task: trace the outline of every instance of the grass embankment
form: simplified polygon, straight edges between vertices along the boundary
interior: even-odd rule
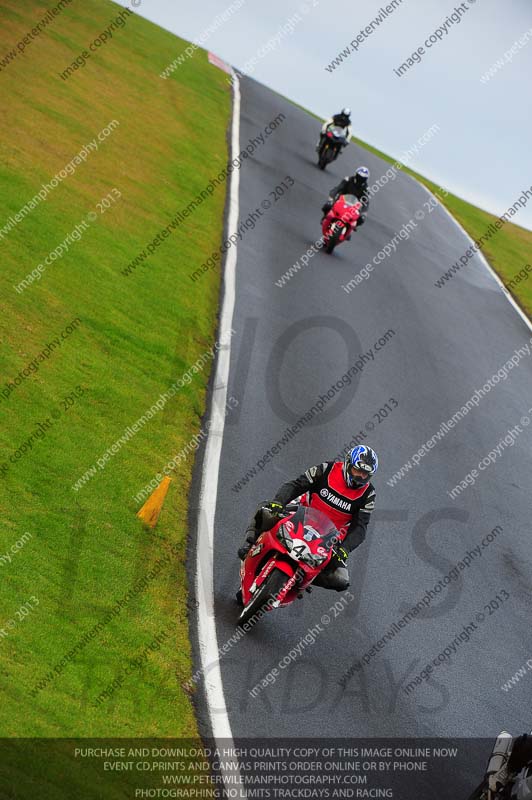
[[[481,248],[483,253],[504,284],[509,290],[530,318],[532,318],[532,270],[523,270],[527,264],[532,266],[532,232],[508,221]],[[438,185],[407,167],[402,167],[404,171],[412,176],[434,193],[474,240],[480,240],[482,236],[487,236],[490,226],[494,224],[498,217],[474,206],[451,193],[443,194]],[[396,163],[395,159],[385,154],[361,140],[354,138],[356,143],[389,163]],[[467,271],[467,264],[463,269]]]
[[[199,430],[211,360],[167,404],[122,445],[77,493],[71,485],[214,343],[219,283],[217,270],[193,284],[188,277],[220,244],[226,185],[220,184],[197,212],[182,222],[128,278],[120,273],[226,164],[231,100],[225,77],[199,50],[164,81],[158,75],[188,44],[134,14],[66,80],[59,76],[117,17],[122,8],[104,0],[75,0],[0,71],[3,95],[0,159],[0,228],[114,119],[118,122],[93,152],[1,237],[2,260],[1,371],[2,455],[0,466],[1,553],[11,554],[0,566],[0,660],[2,675],[0,736],[159,736],[193,736],[197,732],[191,700],[180,685],[190,677],[185,568],[187,500],[193,457],[180,461],[155,533],[148,532],[136,518],[133,497]],[[29,0],[13,0],[0,6],[1,54],[8,53],[46,15],[46,6]],[[18,292],[14,288],[91,213],[97,216],[36,279]],[[120,611],[40,688],[36,686],[114,606]],[[11,392],[4,388],[58,336],[60,343]],[[116,677],[124,680],[110,698],[98,703],[97,697]],[[114,605],[135,586],[137,592],[122,607]],[[134,656],[142,665],[125,674]],[[173,546],[175,553],[166,565],[162,560]],[[107,207],[96,205],[111,192]],[[15,553],[10,548],[28,532]]]

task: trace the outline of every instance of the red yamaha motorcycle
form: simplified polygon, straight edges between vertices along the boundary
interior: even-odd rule
[[[271,529],[261,534],[242,563],[240,569],[241,588],[243,608],[236,624],[242,626],[258,614],[282,606],[287,606],[297,598],[301,598],[303,589],[310,591],[311,583],[330,561],[334,545],[342,541],[344,537],[325,514],[317,509],[301,505],[287,507],[288,514],[277,522]]]
[[[325,252],[332,254],[336,246],[346,240],[355,229],[362,212],[362,203],[353,195],[341,195],[335,202],[322,221],[323,245]]]

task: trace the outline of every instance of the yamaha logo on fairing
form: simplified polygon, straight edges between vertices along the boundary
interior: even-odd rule
[[[344,511],[351,511],[351,503],[342,499],[325,488],[320,491],[320,496],[325,500]]]

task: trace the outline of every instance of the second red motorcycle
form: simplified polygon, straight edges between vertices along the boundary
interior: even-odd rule
[[[332,254],[336,246],[349,238],[351,234],[355,229],[362,212],[362,203],[353,195],[341,195],[334,203],[330,210],[323,219],[322,224],[323,244],[325,252]]]

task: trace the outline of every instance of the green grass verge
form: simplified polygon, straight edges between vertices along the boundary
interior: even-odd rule
[[[152,533],[137,520],[134,495],[199,431],[211,361],[76,493],[71,485],[215,342],[220,271],[214,269],[193,284],[188,277],[220,244],[225,196],[224,183],[128,278],[120,272],[226,164],[231,100],[224,73],[208,63],[205,52],[199,50],[164,81],[158,75],[188,44],[134,14],[66,81],[58,76],[123,10],[106,0],[72,0],[41,34],[0,71],[3,94],[3,135],[0,147],[0,228],[113,119],[120,125],[30,213],[1,238],[3,311],[0,320],[2,389],[75,319],[73,331],[0,404],[3,425],[0,470],[1,555],[29,532],[10,562],[0,562],[0,652],[1,678],[0,736],[37,736],[194,736],[197,732],[192,701],[180,685],[190,677],[185,560],[187,529],[187,500],[194,455],[179,463],[156,530]],[[47,8],[35,1],[13,0],[0,4],[0,53],[8,53],[44,16]],[[13,289],[93,210],[98,218],[30,285],[19,294]],[[107,625],[88,640],[45,686],[32,694],[36,686],[133,586],[143,587]],[[98,704],[95,699],[116,678],[124,680],[109,699]],[[116,187],[121,196],[101,213],[96,204]],[[140,657],[139,667],[124,675],[132,657]],[[18,449],[35,433],[24,454]]]

